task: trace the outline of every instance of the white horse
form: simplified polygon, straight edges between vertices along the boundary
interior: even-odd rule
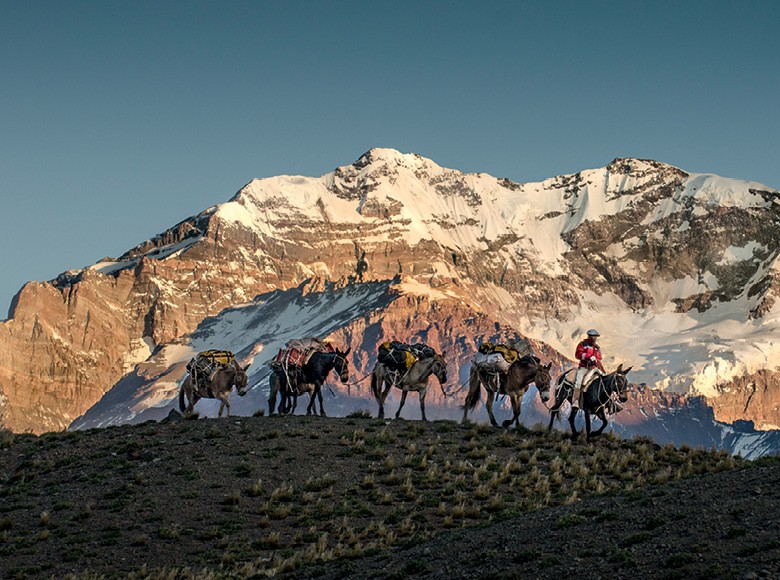
[[[446,374],[446,364],[444,360],[445,353],[433,357],[416,360],[406,372],[396,371],[382,363],[377,363],[373,369],[371,384],[372,393],[379,404],[379,418],[384,418],[384,402],[391,388],[395,387],[402,390],[402,397],[395,418],[399,417],[409,391],[416,391],[419,395],[422,418],[426,422],[425,407],[425,398],[429,378],[432,374],[436,376],[439,382],[443,386],[447,379]]]

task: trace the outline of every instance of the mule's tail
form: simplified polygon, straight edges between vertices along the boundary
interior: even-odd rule
[[[556,381],[556,384],[554,390],[554,402],[552,407],[550,408],[551,412],[558,413],[565,401],[569,400],[570,395],[569,390],[573,393],[574,385],[567,375],[572,371],[570,370],[560,375]]]
[[[381,402],[381,385],[379,379],[378,381],[376,370],[373,371],[371,377],[371,391],[376,401],[379,403]]]
[[[474,409],[480,400],[481,387],[479,379],[473,371],[471,370],[469,380],[469,391],[463,405],[464,410],[470,411]]]
[[[185,399],[184,387],[183,383],[180,387],[179,398],[179,404],[180,412],[184,413],[184,412],[186,408]]]

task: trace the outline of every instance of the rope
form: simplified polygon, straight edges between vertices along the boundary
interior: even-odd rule
[[[469,386],[469,384],[468,379],[467,381],[458,385],[459,388],[455,391],[451,393],[448,393],[444,392],[444,389],[442,385],[442,391],[444,395],[445,398],[447,398],[455,396],[461,392],[465,387]]]
[[[371,377],[373,373],[369,373],[362,377],[362,378],[350,383],[348,383],[344,386],[348,387],[355,386],[357,385],[366,379]]]

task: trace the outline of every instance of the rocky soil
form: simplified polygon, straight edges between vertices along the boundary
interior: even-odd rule
[[[443,421],[378,420],[356,415],[348,418],[267,417],[185,420],[175,414],[160,423],[33,436],[0,431],[0,578],[95,577],[243,577],[269,575],[334,578],[411,577],[759,578],[780,575],[780,462],[770,458],[752,464],[722,453],[655,445],[647,439],[625,441],[608,435],[590,443],[537,429],[510,431]]]
[[[303,571],[302,577],[331,578],[409,577],[444,578],[774,578],[780,577],[780,539],[778,535],[780,494],[780,464],[765,462],[760,466],[703,477],[694,477],[667,485],[651,486],[621,496],[587,498],[575,505],[550,508],[481,528],[471,528],[443,534],[417,546],[351,562],[335,562]]]

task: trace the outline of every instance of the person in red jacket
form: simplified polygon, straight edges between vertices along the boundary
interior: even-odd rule
[[[597,372],[605,373],[604,368],[601,361],[602,357],[601,351],[596,341],[600,335],[598,331],[594,329],[587,330],[587,337],[576,346],[575,357],[579,362],[579,367],[576,374],[572,403],[572,407],[579,408],[582,406],[582,397],[587,390],[588,385]]]

